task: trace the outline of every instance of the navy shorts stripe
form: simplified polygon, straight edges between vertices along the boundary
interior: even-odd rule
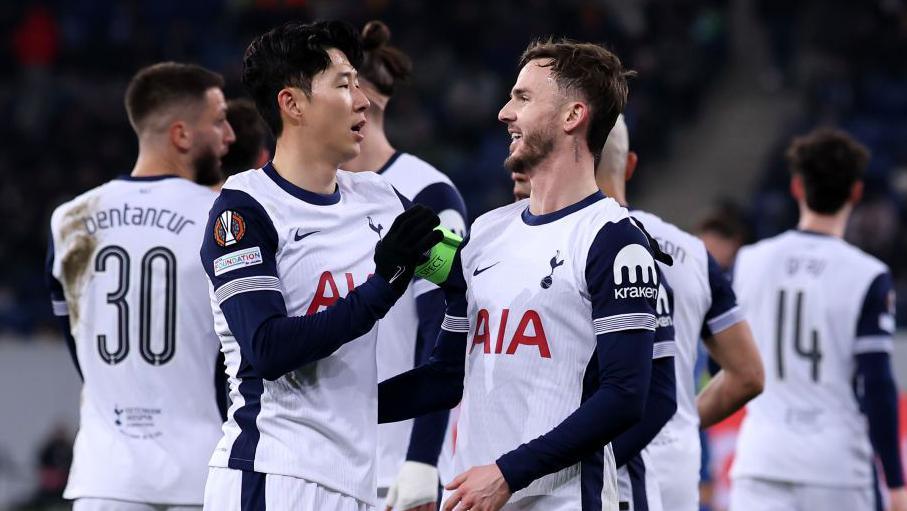
[[[646,491],[646,486],[645,465],[640,454],[636,455],[627,462],[627,469],[631,484],[634,507],[634,511],[648,511],[648,505]]]
[[[598,449],[593,453],[587,455],[580,464],[581,478],[581,507],[582,511],[602,511],[602,505],[601,495],[603,488],[603,469],[604,449]]]
[[[254,462],[260,435],[257,425],[257,418],[261,410],[261,397],[263,393],[263,382],[261,378],[252,377],[241,381],[238,389],[244,400],[244,405],[235,411],[233,417],[241,431],[233,444],[228,464],[229,468],[247,471],[254,471]],[[248,374],[249,365],[244,359],[240,364],[239,375]]]
[[[252,471],[242,471],[241,496],[241,511],[266,511],[265,489],[266,475],[261,473],[257,473]]]

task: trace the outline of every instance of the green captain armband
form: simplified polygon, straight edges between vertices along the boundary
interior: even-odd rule
[[[460,236],[443,227],[439,226],[434,229],[441,231],[444,237],[442,241],[433,246],[430,252],[428,261],[416,267],[415,272],[415,276],[427,280],[436,284],[440,284],[446,281],[450,273],[456,251],[463,240]]]

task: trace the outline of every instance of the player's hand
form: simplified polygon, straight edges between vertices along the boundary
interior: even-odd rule
[[[386,511],[435,511],[438,492],[438,471],[436,467],[420,462],[406,461],[401,468],[396,480],[389,490],[386,502]]]
[[[387,233],[376,245],[374,258],[376,265],[376,273],[390,283],[401,296],[411,279],[416,266],[425,260],[425,253],[433,246],[442,240],[444,234],[433,229],[441,223],[438,216],[428,208],[417,204],[400,214],[394,221]]]
[[[890,499],[889,511],[907,511],[907,488],[901,486],[900,488],[890,489],[889,494]]]
[[[499,468],[495,463],[471,468],[458,476],[444,488],[453,492],[445,503],[443,511],[496,511],[503,507],[509,499],[511,495],[510,489]]]

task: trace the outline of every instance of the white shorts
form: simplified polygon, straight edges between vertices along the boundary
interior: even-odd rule
[[[875,497],[871,485],[864,488],[841,488],[790,483],[751,478],[735,478],[732,482],[729,511],[804,511],[827,510],[870,511],[875,510]]]
[[[74,501],[72,511],[202,511],[202,506],[181,506],[154,504],[140,503],[112,499],[91,498],[79,498]]]
[[[658,487],[661,494],[661,502],[665,510],[676,511],[699,511],[699,485],[701,461],[701,447],[697,436],[688,441],[683,441],[676,439],[669,443],[662,444],[650,443],[643,452],[647,455],[646,460],[646,466],[651,468],[656,477]]]
[[[266,474],[216,467],[210,467],[205,490],[204,511],[319,511],[323,510],[340,511],[375,511],[374,507],[347,495],[342,494],[303,479],[289,476]]]

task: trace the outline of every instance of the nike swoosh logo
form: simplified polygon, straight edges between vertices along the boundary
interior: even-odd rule
[[[294,241],[299,241],[313,234],[320,232],[321,231],[314,231],[300,235],[299,233],[299,229],[297,229],[295,234],[294,237]]]
[[[473,276],[477,276],[480,274],[493,267],[500,263],[500,260],[499,262],[493,263],[493,264],[481,269],[477,268],[473,271]]]

